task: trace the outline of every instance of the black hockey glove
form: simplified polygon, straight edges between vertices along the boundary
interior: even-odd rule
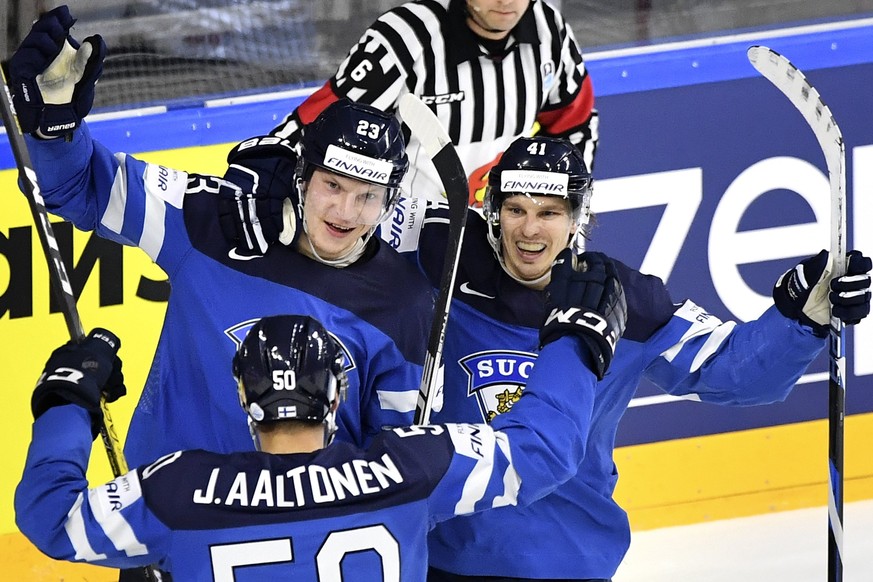
[[[546,308],[548,314],[540,332],[540,342],[542,346],[565,335],[574,334],[581,338],[591,353],[594,366],[593,371],[599,379],[603,378],[611,362],[617,343],[625,328],[627,316],[627,306],[622,286],[612,260],[602,253],[590,252],[574,255],[571,249],[565,249],[558,256],[552,269],[550,282],[546,288],[547,293]]]
[[[823,250],[818,254],[803,261],[780,277],[774,286],[773,295],[776,307],[786,317],[797,320],[811,328],[818,337],[827,337],[831,304],[835,316],[847,325],[856,324],[869,314],[871,301],[870,282],[871,259],[858,251],[850,251],[847,255],[847,270],[844,276],[832,279],[830,255],[828,251]]]
[[[297,157],[287,140],[269,136],[262,136],[243,141],[232,149],[228,156],[229,167],[219,188],[220,202],[220,222],[223,234],[235,246],[238,254],[244,256],[259,256],[265,254],[270,245],[280,240],[287,245],[293,242],[297,234],[297,203],[298,197],[294,181]]]
[[[80,44],[68,33],[76,21],[65,6],[60,6],[40,16],[9,61],[10,88],[21,131],[45,138],[61,137],[72,133],[90,111],[93,104],[96,83],[102,73],[104,59],[106,55],[106,45],[99,35],[88,37]]]
[[[105,329],[96,328],[81,343],[69,342],[54,351],[47,362],[32,396],[31,406],[35,420],[50,408],[70,404],[78,405],[88,411],[92,420],[92,436],[96,439],[103,416],[100,404],[101,395],[105,396],[107,402],[112,402],[126,394],[121,361],[116,354],[120,344],[119,338]]]

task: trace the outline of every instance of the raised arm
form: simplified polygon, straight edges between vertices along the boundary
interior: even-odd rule
[[[55,350],[49,359],[33,393],[32,408],[34,418],[33,435],[22,477],[15,494],[16,524],[24,535],[45,554],[55,559],[90,562],[117,567],[143,566],[156,561],[164,553],[169,537],[166,528],[145,510],[137,472],[133,471],[99,487],[89,490],[86,475],[88,460],[101,416],[100,399],[103,394],[110,403],[125,393],[120,359],[115,355],[121,342],[110,332],[96,328],[81,344],[69,343]]]

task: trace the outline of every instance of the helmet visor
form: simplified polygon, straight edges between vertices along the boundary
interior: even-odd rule
[[[373,226],[380,223],[391,214],[400,195],[400,188],[389,185],[393,168],[391,163],[331,145],[326,150],[323,163],[315,164],[325,172],[303,172],[303,176],[309,176],[308,184],[301,184],[301,195],[312,204],[342,223]]]
[[[309,181],[298,183],[300,194],[306,208],[327,220],[341,224],[358,226],[363,225],[370,226],[378,224],[391,214],[400,194],[400,189],[372,184],[324,170],[316,171],[311,174]]]

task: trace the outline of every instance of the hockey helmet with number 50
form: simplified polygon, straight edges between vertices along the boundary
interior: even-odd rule
[[[300,420],[320,423],[331,419],[338,403],[345,397],[347,380],[343,365],[344,354],[338,343],[318,321],[308,316],[295,315],[268,316],[260,320],[251,328],[233,358],[233,373],[238,382],[241,405],[255,423],[271,423],[284,420]]]

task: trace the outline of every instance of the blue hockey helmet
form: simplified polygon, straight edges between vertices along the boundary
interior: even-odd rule
[[[331,104],[310,124],[304,127],[297,174],[302,200],[305,193],[301,183],[308,181],[316,167],[376,186],[370,197],[381,205],[380,212],[371,214],[376,218],[368,218],[365,223],[376,224],[390,216],[401,194],[401,183],[409,167],[405,141],[399,120],[393,115],[366,104],[354,102],[344,98]],[[382,196],[372,196],[378,192]]]
[[[496,165],[490,170],[487,188],[483,203],[483,211],[488,224],[488,239],[500,257],[500,210],[507,198],[518,195],[535,196],[551,196],[563,198],[569,201],[571,221],[575,226],[574,233],[584,237],[590,216],[590,203],[592,191],[592,177],[578,148],[566,139],[540,136],[518,138],[510,144]]]
[[[322,423],[327,419],[331,426],[336,407],[345,396],[347,379],[343,366],[343,352],[339,344],[318,321],[308,316],[296,315],[281,315],[261,318],[249,331],[233,358],[233,373],[238,382],[241,405],[255,423],[271,423],[284,420],[298,420]]]

